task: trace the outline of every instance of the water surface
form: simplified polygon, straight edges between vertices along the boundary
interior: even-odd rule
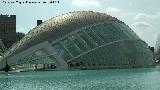
[[[99,70],[95,70],[75,71],[55,71],[35,72],[25,72],[17,73],[5,74],[7,73],[0,74],[0,90],[160,90],[160,68],[144,68],[142,69],[119,69]]]

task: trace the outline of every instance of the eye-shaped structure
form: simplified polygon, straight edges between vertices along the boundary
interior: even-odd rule
[[[111,68],[118,68],[141,67],[147,67],[152,66],[153,62],[153,55],[149,48],[147,44],[138,37],[126,24],[114,17],[101,13],[89,11],[79,11],[77,12],[73,12],[65,14],[64,15],[49,19],[38,26],[34,28],[21,40],[10,48],[5,54],[3,58],[0,63],[0,67],[3,68],[5,65],[5,60],[7,60],[9,65],[13,66],[27,64],[56,64],[57,70],[76,69],[88,69]]]

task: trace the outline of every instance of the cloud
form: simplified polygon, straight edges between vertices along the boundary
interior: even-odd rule
[[[160,28],[159,24],[160,20],[160,14],[159,12],[155,12],[154,14],[141,13],[137,13],[135,16],[133,22],[134,20],[133,24],[130,25],[131,28],[145,41],[150,45],[153,46],[155,46],[157,39],[157,37],[160,32],[158,29]]]
[[[135,12],[129,12],[125,11],[120,8],[110,7],[107,8],[105,13],[107,13],[107,14],[117,18],[122,21],[128,24],[134,23],[133,22],[132,18],[135,16]]]
[[[73,0],[72,3],[73,6],[80,7],[92,7],[90,6],[94,7],[92,6],[97,7],[101,6],[101,1],[103,0]]]
[[[112,7],[109,7],[107,8],[105,13],[107,13],[107,14],[117,18],[121,20],[122,20],[123,16],[123,11],[122,13],[121,9]]]
[[[160,13],[153,14],[139,13],[135,16],[135,20],[138,21],[149,21],[154,20],[158,18],[160,18]]]
[[[106,10],[106,13],[110,15],[115,17],[124,22],[131,27],[134,32],[143,40],[148,43],[148,45],[152,46],[156,46],[155,45],[157,38],[158,32],[160,32],[156,27],[157,21],[159,21],[158,19],[160,15],[160,13],[156,13],[154,16],[154,14],[150,14],[150,15],[145,13],[141,13],[135,12],[125,11],[119,8],[112,7],[108,7]]]
[[[120,9],[116,8],[108,7],[106,11],[108,12],[106,13],[116,13],[116,14],[120,12]]]
[[[156,40],[157,42],[157,37],[160,32],[160,30],[158,30],[160,27],[159,23],[160,21],[160,12],[156,12],[153,14],[148,14],[144,12],[129,11],[125,11],[124,9],[113,7],[109,7],[106,9],[106,13],[110,15],[115,17],[124,22],[131,27],[134,32],[143,40],[149,44],[147,45],[154,46],[155,46]]]
[[[139,37],[146,42],[151,46],[155,46],[156,41],[158,33],[157,32],[156,28],[153,28],[155,27],[151,24],[146,22],[134,22],[134,23],[130,25],[130,26]]]
[[[153,16],[143,13],[139,13],[135,16],[135,20],[138,21],[142,21],[146,20],[154,18],[153,17]]]
[[[139,36],[143,38],[145,34],[146,35],[150,33],[151,35],[151,33],[155,33],[153,29],[152,25],[146,22],[134,22],[133,24],[129,25]]]
[[[106,13],[115,17],[120,18],[123,16],[121,10],[117,8],[109,7],[106,9]]]
[[[144,22],[135,22],[129,26],[133,27],[131,28],[136,28],[147,29],[151,27],[152,27],[152,25],[148,23]]]

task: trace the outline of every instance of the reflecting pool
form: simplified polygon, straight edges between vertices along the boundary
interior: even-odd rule
[[[94,70],[74,71],[52,71],[34,72],[30,72],[12,73],[9,74],[5,73],[1,73],[0,76],[0,90],[160,90],[160,68],[145,68],[141,69],[118,69],[98,70]]]

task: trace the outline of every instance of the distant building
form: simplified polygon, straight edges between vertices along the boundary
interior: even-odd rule
[[[16,40],[16,15],[0,15],[0,37],[4,43],[4,44],[8,49],[11,45],[12,47],[13,42],[14,44]]]
[[[24,33],[18,32],[16,34],[16,41],[20,41],[25,35]]]
[[[42,22],[42,20],[37,20],[37,26],[41,24]]]

